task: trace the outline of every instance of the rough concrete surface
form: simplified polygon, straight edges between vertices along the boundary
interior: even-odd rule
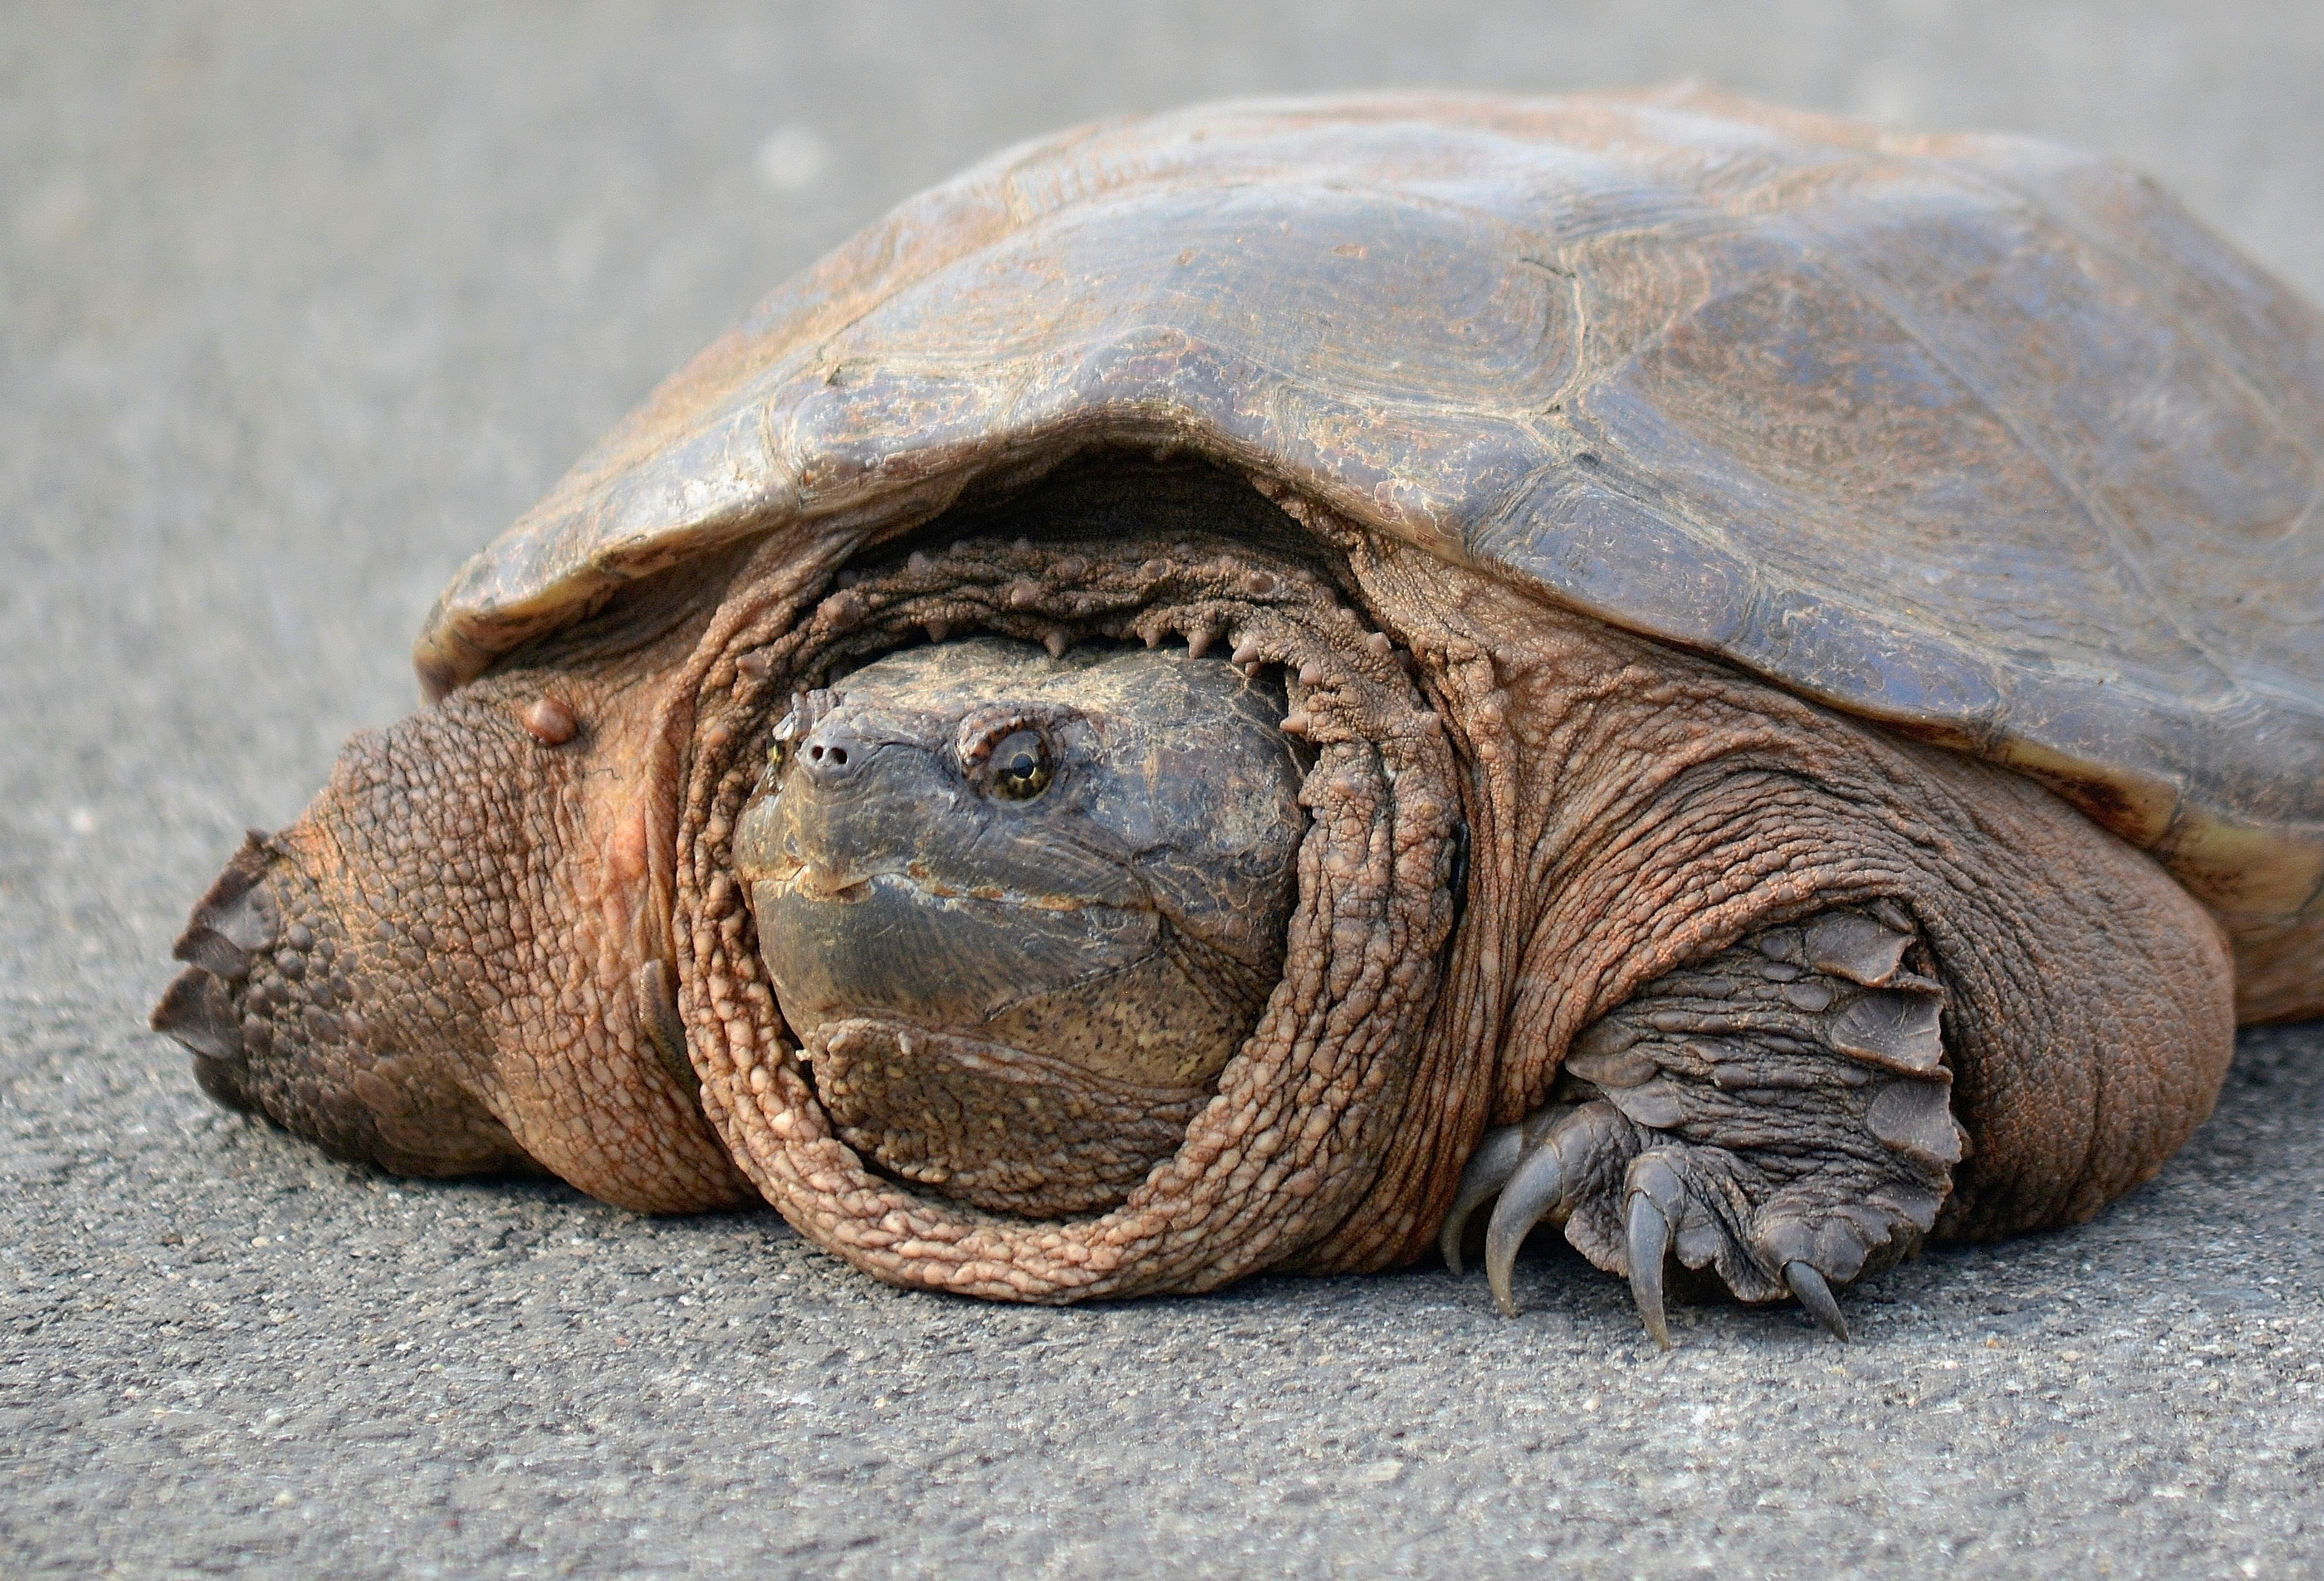
[[[1556,88],[1702,74],[1768,96],[1923,125],[2032,129],[2130,156],[2310,294],[2324,294],[2324,7],[2285,4],[1376,5],[342,5],[0,7],[0,1570],[12,1575],[1451,1574],[2324,1574],[2324,1027],[2248,1034],[2217,1117],[2161,1178],[2080,1231],[1924,1258],[1849,1298],[1859,1343],[1843,1350],[1793,1313],[1683,1308],[1671,1355],[1646,1344],[1621,1288],[1552,1247],[1521,1267],[1525,1317],[1502,1320],[1476,1276],[1258,1281],[1207,1299],[1057,1311],[1009,1309],[885,1290],[810,1250],[770,1214],[651,1222],[543,1186],[404,1184],[346,1166],[199,1098],[180,1052],[142,1030],[175,929],[246,823],[281,824],[321,781],[341,737],[412,705],[405,648],[433,591],[604,427],[767,287],[911,190],[1009,140],[1084,117],[1233,92],[1393,83]]]

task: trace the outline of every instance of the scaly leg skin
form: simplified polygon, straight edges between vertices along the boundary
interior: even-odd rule
[[[1840,1340],[1849,1336],[1833,1291],[1911,1255],[1934,1223],[1967,1139],[1950,1111],[1951,1077],[1942,1061],[1941,985],[1914,968],[1927,962],[1909,918],[1893,904],[1876,902],[1761,930],[1716,957],[1663,976],[1585,1031],[1567,1058],[1556,1101],[1518,1124],[1488,1133],[1472,1158],[1439,1243],[1456,1274],[1468,1216],[1498,1194],[1486,1238],[1487,1273],[1504,1312],[1516,1313],[1508,1276],[1517,1248],[1535,1224],[1549,1221],[1600,1268],[1628,1277],[1644,1324],[1660,1345],[1670,1346],[1662,1293],[1667,1261],[1713,1272],[1740,1301],[1758,1303],[1794,1298]]]

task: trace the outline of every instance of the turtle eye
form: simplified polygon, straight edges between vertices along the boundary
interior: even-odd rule
[[[1021,802],[1034,800],[1045,791],[1054,777],[1054,765],[1047,744],[1038,732],[1021,728],[1003,736],[992,748],[988,761],[991,794],[1001,800]]]

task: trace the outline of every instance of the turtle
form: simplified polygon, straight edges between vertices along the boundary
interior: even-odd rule
[[[1646,1328],[1668,1345],[1667,1298],[1795,1304],[1845,1339],[1839,1294],[1923,1248],[2081,1222],[2153,1174],[2211,1111],[2241,1024],[2324,1013],[2324,320],[2135,172],[2039,140],[1877,129],[1692,86],[1528,99],[1434,93],[1231,102],[1092,125],[1006,151],[899,208],[788,283],[660,387],[450,583],[417,639],[420,711],[349,741],[324,791],[288,829],[251,835],[194,909],[152,1024],[190,1048],[201,1087],[347,1157],[411,1176],[539,1171],[641,1213],[770,1203],[804,1237],[884,1281],[1028,1303],[1209,1290],[1263,1270],[1334,1274],[1478,1256],[1504,1308],[1519,1244],[1545,1226],[1631,1290]]]

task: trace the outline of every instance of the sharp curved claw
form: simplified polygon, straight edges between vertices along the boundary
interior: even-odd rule
[[[1501,1190],[1522,1160],[1525,1137],[1522,1125],[1510,1125],[1486,1133],[1465,1168],[1454,1203],[1440,1232],[1439,1245],[1445,1262],[1456,1278],[1463,1272],[1462,1242],[1469,1217],[1479,1206]]]
[[[1489,1281],[1503,1314],[1513,1317],[1518,1313],[1511,1288],[1511,1271],[1517,1251],[1533,1226],[1563,1197],[1565,1181],[1564,1163],[1554,1142],[1548,1142],[1525,1160],[1501,1193],[1487,1228],[1486,1263]]]
[[[1646,1328],[1665,1351],[1673,1347],[1665,1318],[1663,1294],[1664,1266],[1672,1243],[1672,1230],[1666,1216],[1644,1191],[1632,1193],[1628,1207],[1627,1237],[1632,1293]]]
[[[1820,1271],[1802,1260],[1785,1262],[1783,1270],[1785,1282],[1801,1305],[1829,1332],[1842,1343],[1848,1343],[1851,1336],[1830,1285]]]

